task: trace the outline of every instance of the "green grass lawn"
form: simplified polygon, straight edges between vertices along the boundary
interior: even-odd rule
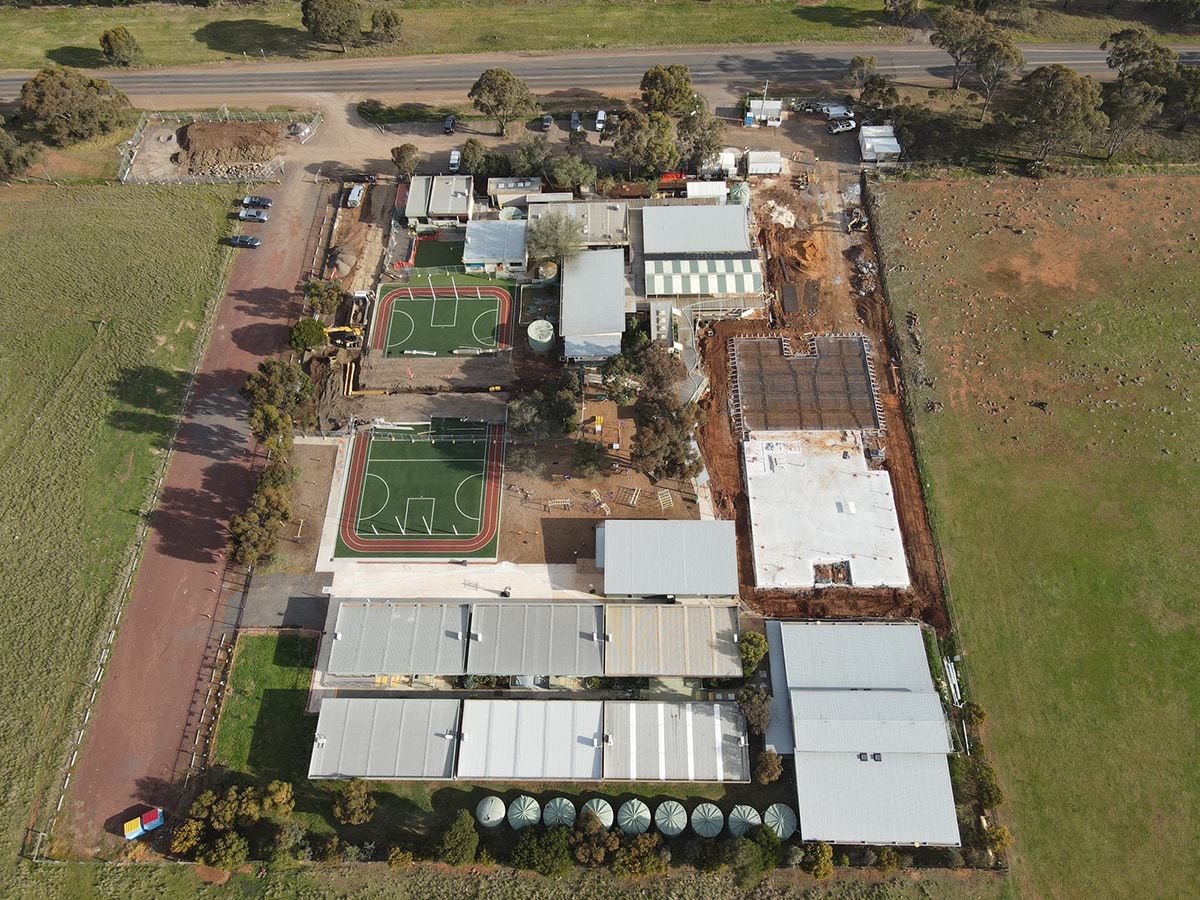
[[[101,634],[110,627],[113,593],[163,452],[197,348],[197,338],[226,271],[229,252],[219,242],[230,233],[231,189],[16,186],[0,192],[0,360],[0,543],[4,581],[12,587],[7,642],[0,660],[0,777],[6,787],[0,802],[0,858],[14,860],[24,830],[52,803],[77,720],[67,713],[89,694]]]
[[[581,0],[551,0],[523,5],[496,0],[412,0],[401,5],[405,33],[401,43],[351,49],[354,55],[382,55],[543,50],[693,44],[902,41],[906,31],[890,25],[880,3],[869,0],[833,0],[821,6],[798,6],[789,0],[711,0],[698,16],[695,3],[679,0],[649,4],[635,0],[592,3]],[[0,13],[0,46],[6,47],[0,66],[31,69],[51,61],[74,66],[103,66],[97,39],[104,30],[124,24],[141,44],[149,65],[178,65],[264,57],[307,58],[341,56],[337,48],[315,45],[301,26],[299,4],[279,2],[207,8],[153,5],[110,8],[3,9]]]
[[[1200,569],[1200,456],[1199,260],[1192,231],[1200,213],[1200,179],[1172,179],[1033,181],[1016,180],[893,184],[883,191],[882,240],[931,507],[946,559],[974,693],[989,712],[986,738],[1007,797],[999,815],[1015,833],[1014,874],[1028,897],[1185,896],[1194,890],[1188,859],[1200,841],[1200,773],[1195,723],[1200,694],[1196,574]]]

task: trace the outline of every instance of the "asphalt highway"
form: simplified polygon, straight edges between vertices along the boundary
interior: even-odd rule
[[[208,66],[119,71],[105,70],[95,73],[112,81],[139,106],[173,106],[179,101],[218,103],[269,102],[315,93],[330,93],[358,97],[440,99],[462,97],[483,68],[499,64],[523,78],[539,94],[585,90],[627,92],[635,89],[644,71],[658,62],[688,64],[696,86],[713,100],[732,98],[761,87],[768,79],[777,91],[836,82],[852,55],[876,55],[881,73],[895,76],[901,83],[936,84],[949,80],[949,57],[929,45],[811,45],[789,44],[510,54],[478,54],[290,62],[233,62]],[[1057,62],[1098,78],[1111,77],[1104,52],[1093,46],[1036,44],[1022,47],[1031,68]],[[14,98],[29,72],[0,71],[0,98]],[[1187,63],[1200,65],[1200,47],[1182,46],[1176,49]]]

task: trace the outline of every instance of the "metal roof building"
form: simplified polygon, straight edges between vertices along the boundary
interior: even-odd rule
[[[453,778],[460,705],[459,700],[412,698],[326,698],[321,704],[308,778],[344,778],[357,777],[379,780],[408,779],[432,780]]]
[[[467,223],[463,256],[463,263],[467,270],[495,270],[498,266],[510,270],[524,270],[527,258],[526,245],[526,234],[527,222],[523,220],[475,220]]]
[[[524,207],[530,200],[537,201],[540,197],[543,187],[542,179],[537,176],[526,176],[522,177],[493,177],[488,179],[486,189],[490,199],[497,207],[512,206]]]
[[[735,522],[720,520],[630,520],[612,519],[597,527],[597,565],[603,572],[605,594],[610,597],[650,597],[657,596],[727,598],[738,596],[739,588],[736,553]]]
[[[747,124],[769,124],[775,127],[781,123],[783,114],[783,101],[779,99],[768,99],[759,98],[749,100],[746,113]]]
[[[720,606],[673,604],[607,604],[606,609],[606,628],[609,636],[604,673],[609,676],[738,677],[742,674],[740,650],[738,644],[738,611],[736,606]]]
[[[747,175],[769,175],[782,173],[783,167],[783,160],[779,151],[747,151],[745,157]]]
[[[492,779],[526,781],[558,780],[563,781],[598,780],[602,778],[603,703],[599,701],[519,700],[469,700],[464,700],[457,777],[468,780]]]
[[[882,164],[898,162],[902,156],[903,150],[895,134],[894,127],[889,125],[877,126],[862,125],[859,130],[859,141],[861,158],[864,163]]]
[[[750,776],[749,754],[745,720],[735,703],[714,703],[607,701],[604,706],[604,779],[609,780],[682,782],[686,781],[747,782]]]
[[[645,256],[743,255],[752,251],[746,207],[736,205],[719,205],[647,206],[642,209],[643,240]]]
[[[476,604],[471,608],[470,644],[466,671],[470,674],[493,675],[560,675],[575,676],[604,675],[604,607],[599,604],[547,603]]]
[[[427,604],[394,602],[344,601],[338,605],[333,633],[325,639],[331,645],[326,672],[335,676],[416,675],[453,675],[465,672],[466,640],[469,607],[464,604]]]
[[[748,256],[739,258],[653,259],[644,261],[646,296],[713,296],[755,294],[761,293],[763,286],[763,274],[760,259]]]
[[[601,359],[620,354],[621,337],[625,329],[625,298],[624,254],[619,248],[581,252],[565,261],[563,266],[560,308],[560,331],[564,339],[565,356],[572,359]]]
[[[413,224],[431,220],[447,220],[466,221],[473,216],[473,178],[468,175],[447,175],[443,176],[414,176],[411,180],[404,214]]]
[[[953,750],[940,697],[933,685],[920,626],[914,623],[766,622],[773,693],[772,720],[765,742],[779,753],[794,753],[801,834],[805,840],[843,844],[959,846],[960,840],[946,754]]]
[[[530,199],[527,214],[530,223],[549,215],[562,215],[578,223],[583,245],[590,247],[616,247],[629,244],[630,239],[628,203],[621,201],[593,201],[547,202],[552,195],[544,195]]]

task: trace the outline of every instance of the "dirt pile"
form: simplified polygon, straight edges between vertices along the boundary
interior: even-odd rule
[[[192,176],[223,177],[256,175],[276,156],[283,136],[283,126],[277,123],[257,122],[197,122],[184,127],[180,132],[178,161]]]

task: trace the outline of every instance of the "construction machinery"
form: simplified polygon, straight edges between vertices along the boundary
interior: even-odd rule
[[[848,210],[847,232],[866,232],[868,229],[868,219],[860,207],[854,207]]]
[[[329,342],[335,346],[347,349],[358,349],[362,347],[364,329],[360,326],[336,326],[325,328],[325,334]]]

